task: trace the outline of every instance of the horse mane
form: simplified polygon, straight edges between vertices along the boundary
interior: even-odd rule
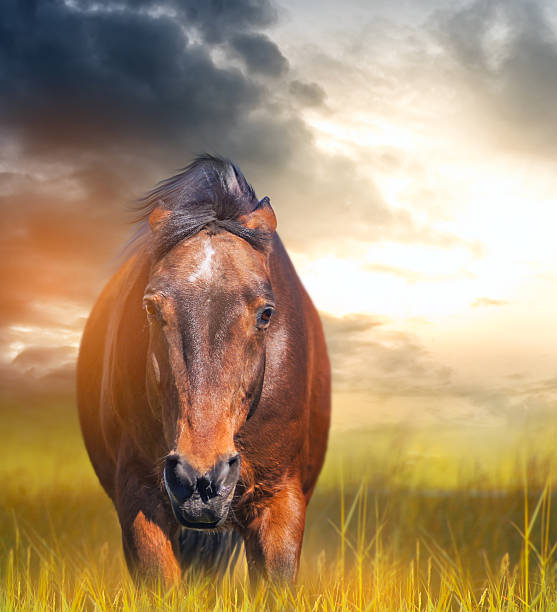
[[[140,224],[137,230],[124,248],[125,255],[131,255],[150,243],[153,260],[158,261],[178,244],[207,227],[212,232],[227,231],[245,240],[255,248],[263,251],[267,249],[272,237],[270,233],[262,230],[249,228],[241,222],[240,218],[252,212],[259,204],[256,194],[238,167],[230,160],[208,154],[203,154],[196,157],[184,168],[175,175],[161,181],[150,191],[136,202],[136,219]],[[155,233],[150,231],[148,220],[149,216],[158,207],[171,212]]]

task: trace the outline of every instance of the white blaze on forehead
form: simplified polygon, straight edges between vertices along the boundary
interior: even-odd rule
[[[212,270],[213,256],[215,252],[212,246],[210,238],[206,237],[205,240],[203,252],[201,256],[201,261],[196,271],[191,274],[188,279],[190,282],[194,282],[199,279],[207,279],[211,277]]]

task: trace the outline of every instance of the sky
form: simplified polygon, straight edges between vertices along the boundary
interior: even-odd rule
[[[6,0],[0,30],[0,205],[2,209],[0,274],[4,301],[0,313],[0,382],[5,393],[71,393],[81,330],[96,296],[117,266],[119,249],[131,232],[133,200],[204,150],[236,160],[260,197],[268,194],[278,218],[278,230],[308,291],[322,314],[333,368],[334,425],[342,428],[380,422],[440,422],[494,427],[544,418],[555,410],[557,395],[557,242],[554,235],[557,224],[557,10],[549,1],[487,0],[470,2],[350,0],[344,3],[309,0],[126,0]]]

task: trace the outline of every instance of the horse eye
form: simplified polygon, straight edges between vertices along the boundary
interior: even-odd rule
[[[274,311],[273,307],[266,307],[259,312],[257,318],[257,324],[258,328],[264,328],[268,326]]]
[[[153,302],[149,300],[145,300],[144,303],[144,308],[148,316],[152,317],[157,315],[158,310]]]

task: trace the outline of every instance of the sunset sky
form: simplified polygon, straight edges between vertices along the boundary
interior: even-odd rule
[[[260,197],[268,194],[278,217],[278,230],[323,318],[333,365],[335,424],[342,427],[380,421],[444,421],[492,426],[540,417],[555,410],[557,400],[557,9],[552,3],[517,0],[467,2],[360,0],[343,2],[308,0],[155,1],[9,0],[4,4],[0,36],[0,181],[3,307],[0,311],[0,378],[7,391],[71,392],[75,359],[83,324],[95,298],[117,264],[118,249],[130,233],[130,201],[204,150],[235,159]]]

